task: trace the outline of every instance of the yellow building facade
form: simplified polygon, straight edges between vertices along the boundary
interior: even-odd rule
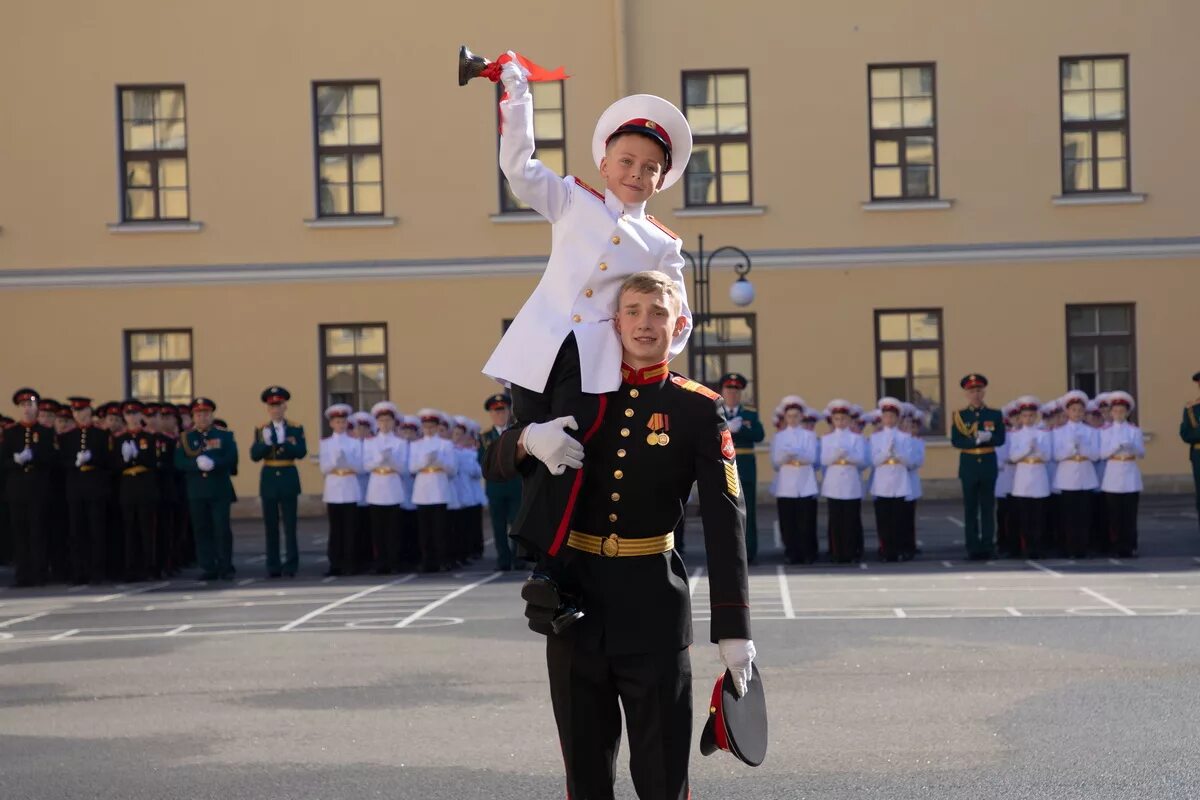
[[[597,184],[590,146],[594,121],[611,100],[634,91],[662,95],[686,109],[698,145],[688,178],[651,201],[650,210],[693,250],[734,244],[750,253],[756,300],[740,309],[727,298],[733,258],[715,258],[706,369],[746,371],[765,417],[783,394],[797,393],[816,406],[841,396],[869,406],[884,392],[905,394],[936,410],[925,476],[952,480],[957,459],[944,441],[961,374],[986,373],[993,406],[1026,392],[1048,400],[1070,389],[1131,388],[1149,441],[1144,467],[1151,488],[1183,485],[1187,454],[1175,433],[1197,363],[1191,346],[1200,325],[1189,301],[1200,263],[1194,196],[1200,166],[1183,144],[1200,115],[1186,85],[1200,64],[1189,34],[1200,22],[1200,5],[1174,0],[1131,5],[1115,0],[829,4],[696,0],[419,4],[355,0],[339,4],[214,2],[188,7],[134,0],[119,4],[24,4],[9,13],[11,37],[0,55],[0,190],[1,386],[32,385],[50,397],[201,394],[213,398],[244,446],[264,416],[258,393],[272,383],[292,390],[291,417],[317,436],[321,409],[335,398],[366,405],[386,395],[408,413],[426,404],[483,420],[482,400],[497,387],[478,370],[539,276],[549,247],[550,226],[506,197],[496,166],[496,92],[482,80],[458,89],[453,76],[460,42],[491,58],[511,47],[572,77],[538,93],[545,162]],[[320,475],[311,463],[301,475],[307,492],[319,491]],[[238,489],[253,494],[256,470],[243,467]]]

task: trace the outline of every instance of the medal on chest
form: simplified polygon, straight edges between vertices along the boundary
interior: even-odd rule
[[[653,446],[666,446],[670,443],[669,428],[669,419],[667,414],[655,412],[647,423],[647,427],[650,431],[647,435],[646,440],[648,445]]]

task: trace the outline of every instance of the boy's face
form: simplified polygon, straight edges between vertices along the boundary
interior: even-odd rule
[[[789,428],[794,428],[800,426],[803,415],[800,409],[791,407],[785,411],[784,420]]]
[[[376,417],[377,422],[380,432],[387,434],[393,433],[396,425],[396,421],[392,415],[387,413],[383,413]]]
[[[851,422],[850,416],[845,413],[839,412],[833,414],[831,420],[833,427],[837,430],[844,430],[848,428]]]
[[[1030,427],[1036,425],[1038,418],[1038,412],[1033,409],[1023,409],[1020,414],[1020,422],[1023,427]]]
[[[422,420],[422,434],[426,437],[435,437],[438,435],[439,427],[439,423],[435,420],[428,420],[430,421]]]
[[[664,153],[661,146],[645,136],[634,134],[628,134],[612,139],[600,164],[600,172],[608,189],[625,204],[639,204],[645,202],[658,191],[664,179]]]
[[[91,425],[93,413],[91,408],[82,408],[73,410],[73,413],[75,421],[79,426],[84,427]]]
[[[1083,420],[1086,410],[1084,404],[1077,402],[1072,402],[1067,407],[1067,417],[1072,422],[1079,422]]]
[[[348,420],[344,417],[332,417],[329,421],[331,431],[336,434],[343,434],[346,432],[348,425]],[[197,418],[197,424],[199,424],[199,420]]]
[[[654,365],[667,360],[671,343],[686,325],[686,318],[678,314],[675,303],[661,291],[644,293],[628,290],[622,293],[618,301],[618,311],[614,324],[622,342],[623,358],[628,365],[637,368]]]
[[[55,420],[55,431],[60,435],[66,433],[74,427],[74,422],[72,418],[56,417]]]
[[[37,404],[35,400],[24,400],[19,405],[20,413],[20,417],[23,421],[31,423],[38,419],[39,413],[37,408]]]
[[[899,421],[899,417],[898,413],[892,410],[883,410],[881,417],[882,426],[890,428],[895,427]]]
[[[1127,419],[1129,411],[1127,407],[1123,405],[1113,405],[1110,410],[1112,421],[1119,422],[1125,422]]]

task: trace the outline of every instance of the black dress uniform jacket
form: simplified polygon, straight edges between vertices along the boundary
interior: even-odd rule
[[[59,456],[67,477],[67,491],[70,496],[80,499],[94,500],[108,498],[112,480],[108,473],[110,456],[109,433],[92,425],[72,429],[59,437]],[[89,451],[92,455],[86,464],[76,466],[76,457],[82,451]]]

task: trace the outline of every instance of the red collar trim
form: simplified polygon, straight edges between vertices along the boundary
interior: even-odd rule
[[[659,383],[665,380],[668,374],[668,362],[664,361],[652,366],[636,369],[622,362],[621,373],[623,382],[635,386]]]

